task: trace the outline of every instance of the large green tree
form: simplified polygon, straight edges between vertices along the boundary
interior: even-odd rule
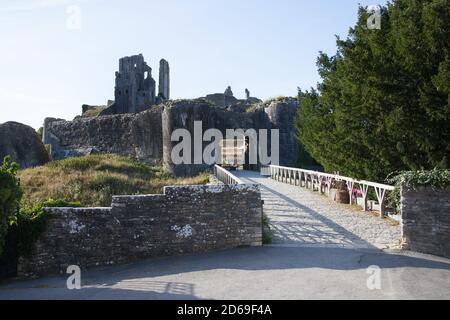
[[[405,170],[449,168],[450,152],[450,108],[449,103],[450,79],[450,2],[446,0],[396,0],[381,8],[381,29],[369,29],[367,21],[373,13],[366,8],[359,7],[359,18],[355,27],[350,29],[348,37],[344,40],[337,38],[337,52],[333,57],[321,52],[316,63],[322,80],[317,89],[298,93],[301,104],[297,118],[297,133],[300,144],[329,171],[338,171],[342,174],[373,180],[382,181],[392,172]]]

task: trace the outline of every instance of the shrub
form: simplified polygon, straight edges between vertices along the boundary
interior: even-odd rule
[[[38,136],[42,141],[43,137],[43,127],[41,127],[37,130],[36,131],[36,132]]]
[[[17,217],[18,243],[18,251],[20,256],[28,256],[31,252],[34,244],[40,236],[45,230],[48,221],[51,217],[51,215],[44,212],[43,208],[48,207],[81,207],[80,202],[71,202],[64,200],[57,200],[49,199],[49,200],[36,204],[32,207],[21,208],[21,209]]]
[[[438,189],[443,189],[450,186],[450,170],[446,170],[434,169],[435,170],[427,171],[423,170],[419,171],[406,171],[399,174],[393,177],[388,179],[388,182],[395,185],[395,190],[388,195],[388,205],[400,212],[401,185],[403,185],[409,188],[413,188],[423,186],[429,186]]]
[[[22,193],[18,178],[16,177],[18,170],[18,165],[11,161],[10,157],[5,157],[1,166],[0,167],[0,256],[2,255],[5,238],[8,231],[8,226],[16,220]]]

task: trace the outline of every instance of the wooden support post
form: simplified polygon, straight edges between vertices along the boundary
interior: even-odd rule
[[[379,203],[380,207],[380,217],[383,218],[384,218],[385,214],[385,208],[384,203],[385,201],[386,189],[384,189],[380,187],[375,187],[375,189]]]
[[[363,196],[363,211],[368,211],[368,204],[367,200],[368,196],[368,190],[369,186],[366,184],[360,184],[360,190]]]
[[[324,184],[324,180],[325,178],[321,175],[319,175],[319,191],[322,195],[324,193],[323,188]]]
[[[327,177],[327,192],[329,197],[331,194],[331,189],[332,179],[331,177]]]
[[[354,181],[350,180],[348,180],[346,181],[349,193],[350,203],[351,206],[353,203],[353,195]]]

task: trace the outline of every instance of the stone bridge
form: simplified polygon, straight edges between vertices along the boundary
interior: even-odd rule
[[[264,206],[264,213],[269,217],[274,246],[313,246],[351,248],[377,248],[382,249],[399,247],[401,239],[401,231],[398,223],[389,219],[380,219],[378,215],[370,212],[365,212],[357,206],[341,205],[324,196],[302,187],[276,181],[267,177],[261,176],[258,172],[242,171],[232,173],[245,183],[260,184]]]

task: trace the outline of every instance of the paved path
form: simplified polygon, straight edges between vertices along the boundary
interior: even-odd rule
[[[320,246],[356,248],[395,248],[399,247],[401,236],[399,224],[387,219],[382,219],[371,213],[363,212],[359,207],[337,204],[326,197],[301,187],[279,182],[266,177],[262,177],[258,173],[237,171],[235,174],[245,182],[261,184],[262,190],[262,197],[264,201],[264,212],[269,218],[273,236],[273,241],[275,245]]]
[[[241,172],[239,176],[248,181],[262,184],[266,215],[270,217],[276,245],[257,248],[245,248],[181,257],[154,259],[127,265],[117,266],[82,272],[82,290],[67,290],[65,276],[47,277],[38,280],[12,281],[0,284],[0,299],[194,299],[276,299],[450,299],[450,260],[441,258],[392,250],[380,250],[375,247],[395,244],[399,237],[399,227],[348,206],[338,206],[321,196],[302,189],[262,178],[256,174]],[[367,284],[374,265],[380,269],[380,288],[369,288]]]
[[[128,265],[104,268],[82,273],[82,290],[67,290],[66,285],[66,277],[48,277],[36,280],[0,284],[0,299],[172,299],[240,299],[244,300],[259,299],[408,299],[450,299],[450,260],[418,255],[407,255],[394,252],[387,253],[379,250],[334,248],[282,247],[261,247],[230,250],[184,257],[176,257],[150,260]],[[367,268],[374,265],[380,266],[381,290],[369,290],[367,283],[369,276]]]

